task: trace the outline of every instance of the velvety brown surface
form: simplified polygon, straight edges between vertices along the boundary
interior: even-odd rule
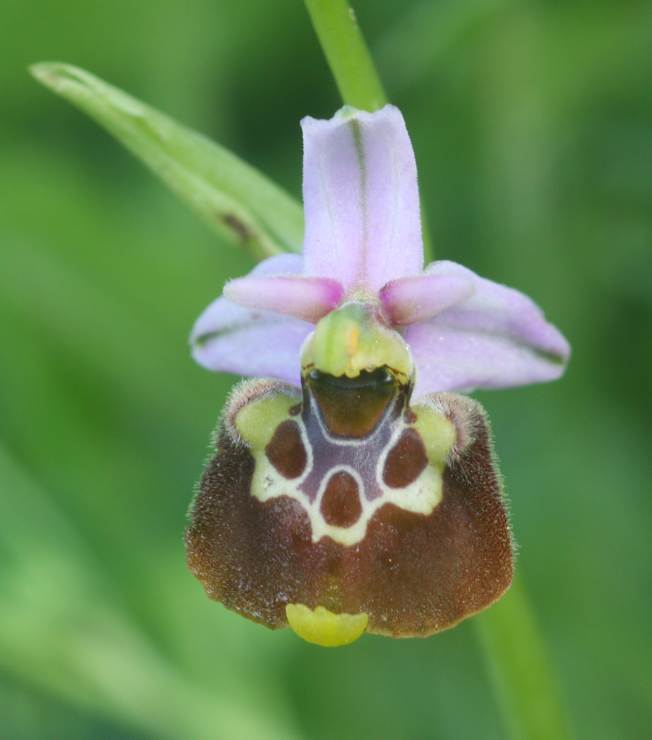
[[[422,439],[416,430],[408,428],[404,431],[394,447],[388,452],[383,472],[383,479],[386,485],[395,488],[405,487],[417,479],[428,463],[425,449]]]
[[[357,521],[362,511],[357,481],[350,474],[344,471],[339,471],[330,477],[321,502],[321,511],[327,523],[341,527],[349,527]]]
[[[284,496],[262,503],[248,493],[254,464],[247,447],[237,446],[222,432],[216,454],[204,474],[186,535],[188,564],[211,596],[245,616],[274,628],[286,625],[285,604],[302,603],[313,608],[320,605],[334,612],[368,613],[370,631],[398,636],[427,635],[451,626],[496,600],[512,582],[512,549],[506,513],[492,461],[487,425],[481,413],[475,408],[470,424],[475,428],[475,441],[444,474],[443,500],[429,516],[409,513],[387,503],[371,519],[365,540],[348,548],[326,537],[313,544],[307,517],[297,502]]]

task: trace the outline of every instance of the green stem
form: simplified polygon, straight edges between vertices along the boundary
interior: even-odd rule
[[[519,581],[515,580],[508,594],[486,612],[473,620],[484,652],[488,671],[510,737],[516,740],[568,740],[571,736],[566,717],[562,711],[555,683],[546,654],[546,650],[526,594]]]
[[[387,102],[385,93],[363,37],[358,26],[352,9],[346,0],[305,0],[306,7],[344,102],[361,110],[374,111],[380,108]]]
[[[569,740],[570,734],[559,701],[546,655],[545,645],[540,635],[526,596],[519,583],[515,582],[508,594],[488,611],[474,620],[485,656],[497,700],[503,711],[505,723],[513,740]],[[344,103],[363,110],[374,111],[386,104],[386,96],[363,37],[347,0],[305,0],[307,9]],[[423,221],[424,252],[430,253],[428,229]]]

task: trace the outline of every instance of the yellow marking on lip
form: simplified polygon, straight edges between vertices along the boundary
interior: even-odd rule
[[[306,641],[324,647],[338,647],[353,643],[365,632],[368,622],[368,614],[362,613],[353,615],[344,613],[336,614],[321,606],[317,606],[314,610],[302,604],[286,604],[286,616],[290,627],[297,635]]]
[[[254,450],[263,450],[272,437],[274,432],[279,424],[286,419],[290,418],[289,409],[298,402],[296,398],[290,397],[283,393],[276,393],[249,402],[239,410],[235,418],[235,427],[247,444]]]
[[[349,328],[346,338],[346,349],[349,356],[353,357],[358,350],[360,337],[360,329],[358,325],[354,325]]]
[[[420,434],[426,449],[426,453],[430,463],[439,467],[445,463],[455,443],[456,437],[455,425],[441,412],[425,404],[417,404],[411,408],[417,416],[414,426]]]

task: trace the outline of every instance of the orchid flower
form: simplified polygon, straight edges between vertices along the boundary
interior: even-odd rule
[[[486,415],[479,403],[455,392],[515,386],[554,380],[563,373],[570,345],[529,297],[446,260],[424,266],[416,163],[401,111],[390,105],[372,114],[345,107],[329,120],[303,119],[305,236],[302,255],[284,254],[266,259],[246,277],[227,282],[223,293],[199,318],[192,333],[193,356],[204,368],[254,377],[235,388],[217,430],[216,453],[204,473],[187,534],[188,563],[210,595],[245,616],[273,628],[290,626],[306,640],[326,645],[349,643],[364,631],[395,636],[429,636],[494,603],[510,585],[512,574],[512,539]]]

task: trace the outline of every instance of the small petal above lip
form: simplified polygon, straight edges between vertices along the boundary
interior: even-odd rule
[[[195,322],[190,339],[193,358],[206,369],[218,372],[229,372],[237,375],[276,378],[297,385],[300,381],[300,368],[298,360],[303,342],[313,328],[309,323],[267,311],[253,310],[240,306],[221,296],[208,306]],[[269,258],[255,267],[249,275],[260,277],[271,274],[293,275],[302,272],[301,256],[284,254]]]
[[[225,297],[241,306],[284,314],[295,318],[314,323],[334,309],[341,303],[344,291],[340,283],[333,279],[301,276],[283,276],[261,277],[253,276],[233,280],[225,285],[224,292]]]
[[[473,282],[464,276],[423,274],[412,277],[405,277],[390,281],[380,290],[380,299],[391,323],[395,325],[406,325],[431,318],[470,296],[474,290]]]
[[[400,110],[388,105],[373,114],[344,108],[330,120],[302,119],[304,142],[303,192],[306,224],[304,246],[305,274],[335,278],[349,291],[358,287],[377,292],[389,280],[419,273],[423,265],[423,255],[416,165],[411,143]]]
[[[463,330],[478,331],[509,336],[562,364],[566,362],[570,355],[570,347],[567,341],[555,326],[546,321],[543,311],[533,300],[523,293],[515,289],[479,276],[469,269],[451,261],[442,260],[429,264],[425,272],[432,275],[465,277],[473,282],[474,292],[465,300],[455,305],[440,315],[441,321]]]
[[[563,374],[570,352],[568,343],[558,330],[546,320],[540,308],[529,298],[521,292],[480,277],[461,265],[446,261],[430,264],[426,272],[431,275],[466,278],[472,281],[475,290],[468,297],[430,319],[407,326],[403,335],[410,346],[417,369],[416,396],[436,391],[469,391],[477,388],[496,389],[555,380]]]

